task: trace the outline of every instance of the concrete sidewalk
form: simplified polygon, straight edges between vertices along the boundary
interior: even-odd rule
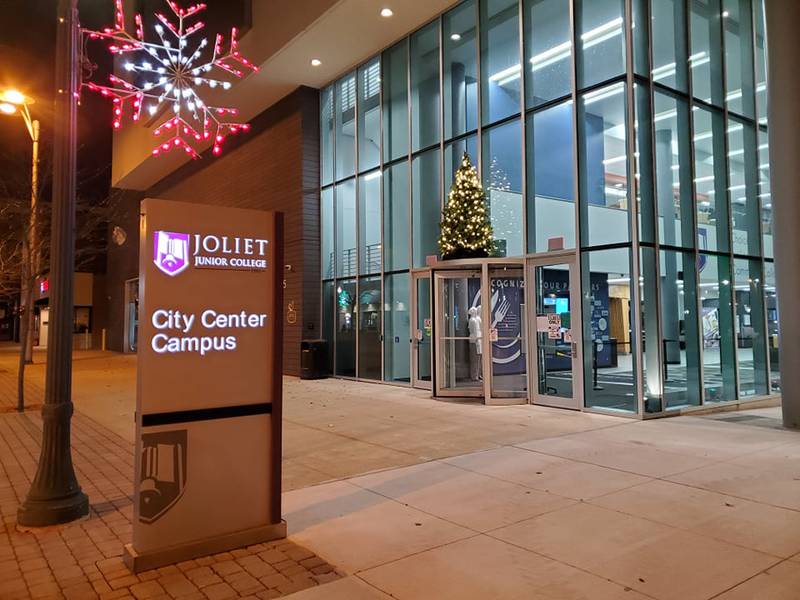
[[[76,353],[75,369],[74,457],[78,476],[93,505],[90,520],[30,535],[15,531],[16,508],[34,471],[41,425],[37,412],[9,413],[8,399],[15,388],[13,353],[0,351],[0,513],[4,519],[0,545],[0,597],[177,597],[218,598],[244,596],[273,597],[300,589],[297,600],[546,598],[787,599],[800,597],[800,434],[781,430],[776,408],[645,422],[529,406],[499,407],[432,401],[425,392],[335,380],[308,382],[285,379],[284,512],[290,531],[289,541],[195,561],[130,579],[118,556],[130,535],[135,358],[105,353]],[[42,387],[43,366],[30,368],[32,396]]]

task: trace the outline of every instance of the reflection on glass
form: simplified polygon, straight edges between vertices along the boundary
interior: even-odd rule
[[[480,276],[459,276],[439,278],[441,307],[437,327],[441,322],[441,330],[438,334],[437,359],[439,365],[440,389],[463,391],[467,390],[480,391],[483,387],[482,362],[483,336],[488,334],[488,327],[482,323],[480,301]]]
[[[525,45],[526,104],[530,108],[543,103],[569,94],[571,90],[572,72],[572,45],[570,27],[570,11],[569,0],[526,0],[524,5]]]
[[[492,385],[491,392],[493,397],[512,397],[523,398],[527,397],[526,339],[525,334],[525,293],[523,269],[502,267],[491,270],[489,274],[490,290],[490,310],[491,320],[489,331],[496,331],[498,337],[491,342]]]
[[[695,106],[693,113],[694,132],[695,180],[695,198],[697,214],[698,246],[700,250],[728,251],[729,224],[726,183],[724,120],[722,113],[716,110],[711,111]]]
[[[754,117],[754,91],[753,74],[754,76],[751,0],[723,0],[723,14],[726,80],[726,101],[728,110],[749,117]]]
[[[548,250],[550,240],[561,237],[565,248],[575,248],[575,226],[573,152],[573,104],[569,101],[527,116],[527,214],[528,252],[543,252]]]
[[[339,281],[335,290],[335,310],[336,318],[335,325],[336,329],[335,338],[335,375],[346,377],[356,377],[356,329],[357,309],[356,284],[355,280]]]
[[[477,135],[472,135],[465,138],[459,139],[445,145],[444,152],[444,186],[445,194],[448,194],[452,186],[455,174],[460,166],[464,152],[467,152],[473,165],[479,165],[479,152],[477,140]]]
[[[381,218],[380,197],[381,171],[375,171],[359,177],[359,274],[379,273],[381,269],[381,256],[382,252],[381,237]]]
[[[729,192],[733,230],[733,253],[757,256],[760,252],[759,226],[761,220],[758,193],[758,170],[756,148],[756,134],[752,125],[730,119],[728,123]]]
[[[779,310],[775,274],[775,266],[773,262],[766,261],[764,266],[765,282],[764,287],[767,324],[767,343],[769,355],[770,367],[770,382],[772,391],[780,391],[780,363]]]
[[[439,120],[440,107],[439,66],[439,41],[438,22],[434,22],[413,34],[411,38],[411,113],[412,135],[412,150],[416,151],[438,143],[440,131]]]
[[[636,360],[632,352],[630,254],[628,247],[618,249],[584,252],[582,256],[582,274],[583,308],[582,312],[585,406],[630,412],[637,412],[636,387],[634,376]]]
[[[382,83],[383,87],[383,147],[384,161],[388,162],[395,159],[408,154],[408,137],[409,133],[408,110],[408,42],[404,40],[383,53]]]
[[[767,106],[767,74],[766,51],[766,31],[764,8],[764,0],[753,0],[754,10],[755,48],[756,101],[757,119],[760,124],[766,125],[768,121]]]
[[[439,224],[441,217],[440,168],[441,152],[437,149],[433,149],[414,157],[412,164],[412,218],[413,230],[412,234],[413,264],[415,268],[425,266],[427,257],[438,255],[438,246]]]
[[[640,307],[642,345],[642,370],[644,390],[644,409],[646,413],[657,413],[663,411],[662,400],[664,385],[664,369],[662,369],[662,351],[664,344],[660,343],[658,298],[659,268],[655,248],[648,246],[640,246],[640,274],[639,281]]]
[[[662,245],[694,247],[694,238],[692,230],[693,210],[691,199],[691,182],[689,126],[689,110],[686,102],[656,91],[654,98],[655,150],[655,166],[660,238]]]
[[[580,179],[581,244],[586,246],[626,242],[630,240],[629,226],[625,102],[625,83],[617,83],[582,95],[579,104],[578,124]]]
[[[759,128],[758,137],[758,163],[759,185],[759,197],[761,208],[762,234],[762,243],[763,255],[768,258],[774,257],[773,248],[773,213],[771,189],[769,149],[769,143],[767,131]]]
[[[385,322],[384,347],[384,381],[410,383],[410,352],[409,341],[411,337],[410,325],[409,280],[408,273],[386,275],[384,287],[384,318]]]
[[[653,131],[652,127],[642,127],[636,126],[635,134],[634,166],[635,170],[634,187],[639,211],[638,222],[640,233],[640,241],[647,243],[655,243],[656,235],[655,231],[657,220],[655,215],[657,207],[655,200],[655,189],[654,158],[652,150]],[[652,123],[650,91],[649,86],[635,83],[634,88],[635,118],[637,123]]]
[[[356,79],[355,74],[349,74],[335,84],[336,90],[335,98],[336,112],[336,145],[335,149],[336,165],[336,181],[355,174],[355,117]]]
[[[588,87],[624,73],[625,69],[624,2],[620,0],[576,0],[575,7],[577,32],[578,74],[578,84],[580,88]]]
[[[663,392],[666,410],[677,409],[700,404],[700,385],[699,336],[697,312],[697,286],[693,253],[687,253],[671,251],[660,251],[661,273],[661,316],[663,376]]]
[[[442,38],[443,42],[444,70],[443,90],[444,96],[444,134],[446,140],[477,128],[478,85],[477,64],[476,13],[475,0],[467,0],[442,16],[443,29]]]
[[[653,57],[652,80],[666,86],[686,92],[687,84],[687,58],[685,22],[685,0],[651,0],[652,38],[652,51]]]
[[[524,254],[523,237],[523,227],[522,164],[521,121],[515,120],[483,132],[483,180],[488,201],[496,252],[500,256],[519,256]]]
[[[484,124],[489,124],[521,111],[521,71],[519,39],[519,9],[517,0],[480,0],[480,24],[481,34],[482,120]]]
[[[422,382],[432,382],[432,294],[430,277],[421,277],[416,279],[416,322],[413,334],[416,362],[415,366],[416,380]]]
[[[730,267],[730,259],[726,256],[700,254],[698,263],[703,347],[704,402],[718,402],[736,399],[736,372],[735,361],[731,272]]]
[[[321,191],[321,213],[320,217],[321,225],[320,235],[321,239],[321,271],[322,279],[329,279],[334,277],[334,211],[333,202],[334,192],[333,188],[327,188]]]
[[[322,337],[327,342],[326,347],[326,373],[333,373],[335,346],[334,324],[337,316],[335,306],[334,281],[327,281],[322,283]]]
[[[358,143],[359,171],[362,172],[379,166],[380,160],[381,127],[380,122],[380,100],[381,70],[380,59],[376,58],[358,69],[358,92],[359,96],[358,117]]]
[[[365,379],[381,379],[381,318],[382,314],[381,299],[381,277],[366,277],[359,280],[358,318],[359,322],[358,341],[358,377]]]
[[[329,86],[320,92],[320,160],[321,184],[324,186],[333,183],[334,163],[334,97],[333,86]]]
[[[763,281],[761,262],[757,260],[734,259],[734,273],[736,309],[735,322],[737,341],[737,357],[739,373],[739,391],[741,397],[768,394],[768,375],[766,367],[766,347]]]
[[[572,317],[574,309],[571,305],[570,286],[570,268],[568,264],[540,266],[535,267],[535,303],[538,377],[537,388],[539,395],[563,398],[573,398],[573,330],[576,336],[580,330],[579,324],[573,322]]]
[[[336,219],[336,252],[337,256],[336,265],[336,277],[350,277],[356,275],[357,260],[356,241],[356,206],[355,179],[350,179],[336,186],[335,191]]]
[[[723,103],[723,93],[721,27],[720,22],[722,9],[719,0],[694,0],[690,2],[691,12],[691,47],[689,61],[692,79],[693,95],[701,100],[721,107]]]
[[[385,271],[394,271],[408,268],[410,256],[408,245],[409,235],[409,172],[408,163],[404,161],[396,164],[386,169],[383,174],[384,194],[384,242],[383,251]]]

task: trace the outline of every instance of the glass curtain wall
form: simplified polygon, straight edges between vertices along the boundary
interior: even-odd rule
[[[404,383],[410,382],[410,272],[436,256],[441,211],[463,153],[468,152],[484,183],[499,256],[519,257],[556,248],[575,249],[581,270],[582,330],[586,408],[652,414],[778,390],[777,298],[772,260],[772,199],[770,188],[763,0],[465,0],[321,91],[321,252],[324,330],[333,350],[332,370],[337,375]]]

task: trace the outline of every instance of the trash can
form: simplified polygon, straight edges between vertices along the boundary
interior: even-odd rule
[[[327,344],[326,340],[317,339],[319,340],[303,340],[301,343],[301,379],[318,379],[327,377]]]

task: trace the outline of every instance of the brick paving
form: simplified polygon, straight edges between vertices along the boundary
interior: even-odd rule
[[[29,386],[28,409],[22,414],[12,411],[15,405],[16,375],[4,360],[0,367],[0,545],[0,600],[65,598],[69,600],[133,598],[140,599],[184,598],[188,599],[277,598],[342,577],[334,567],[304,548],[288,540],[262,544],[184,562],[177,565],[132,575],[122,563],[122,546],[131,540],[133,451],[132,444],[79,411],[73,417],[72,435],[73,457],[78,478],[91,503],[89,518],[68,525],[21,532],[16,528],[16,514],[34,476],[40,447],[42,423],[37,409],[42,404],[42,388],[34,383]]]

